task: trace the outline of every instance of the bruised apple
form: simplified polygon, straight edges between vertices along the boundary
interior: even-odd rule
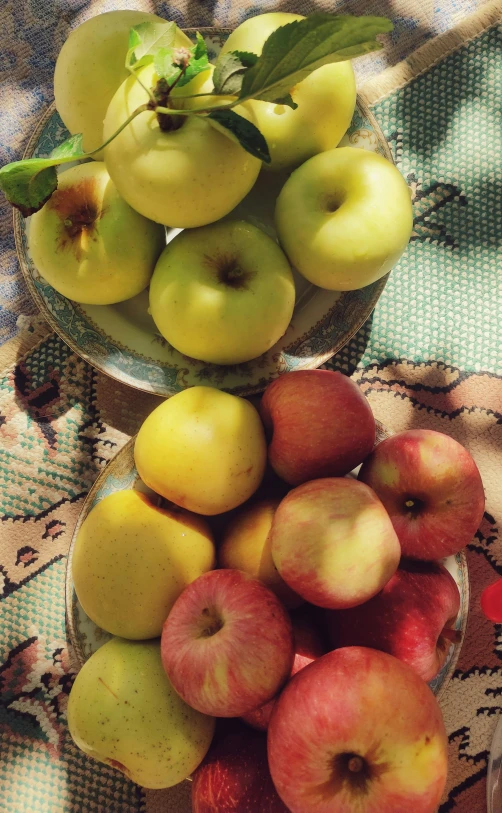
[[[276,170],[297,166],[316,154],[336,147],[345,133],[351,121],[356,101],[356,87],[353,69],[350,61],[342,61],[320,67],[299,83],[291,91],[291,96],[298,106],[295,110],[285,105],[256,100],[250,102],[256,124],[266,139],[272,160],[269,168]],[[304,18],[300,15],[282,12],[273,12],[252,17],[244,21],[230,36],[222,48],[221,55],[235,50],[252,52],[259,55],[267,38],[279,27]]]
[[[148,285],[158,258],[165,244],[165,233],[162,227],[139,214],[126,203],[117,190],[102,162],[89,162],[74,167],[60,174],[58,188],[42,208],[31,218],[28,237],[29,252],[39,273],[54,289],[67,298],[84,304],[105,305],[119,302],[137,295]]]
[[[93,151],[103,143],[103,121],[109,104],[118,87],[128,76],[125,64],[130,28],[143,23],[167,23],[163,19],[150,13],[134,10],[116,10],[95,16],[84,22],[71,32],[60,52],[55,66],[54,93],[57,110],[70,134],[82,133],[85,152]],[[175,47],[191,45],[190,39],[177,28],[175,40]],[[102,159],[101,151],[93,157]]]
[[[220,219],[234,208],[252,188],[260,171],[261,161],[252,156],[236,141],[201,116],[158,117],[155,112],[146,111],[137,116],[104,150],[107,168],[119,191],[131,206],[146,217],[170,227],[189,228],[202,226]],[[104,139],[110,138],[136,109],[150,100],[146,92],[134,77],[130,77],[119,87],[110,104],[104,122]],[[212,87],[211,70],[207,70],[182,88],[183,94],[172,101],[180,108],[188,103],[182,97],[197,93],[211,93]],[[141,82],[148,87],[155,87],[157,83],[154,67],[150,64],[137,72]],[[251,111],[242,104],[235,111],[244,116],[251,117]]]

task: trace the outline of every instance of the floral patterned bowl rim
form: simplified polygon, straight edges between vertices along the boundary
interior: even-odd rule
[[[110,493],[129,488],[134,488],[139,479],[134,464],[133,454],[135,437],[132,437],[107,465],[95,481],[86,498],[74,530],[67,560],[65,591],[66,621],[69,639],[80,668],[96,648],[113,637],[99,628],[87,617],[77,600],[72,579],[72,560],[76,539],[82,523],[94,505]],[[463,551],[455,556],[450,557],[444,562],[454,577],[460,592],[460,608],[455,625],[461,636],[459,642],[450,648],[448,658],[442,669],[429,685],[439,701],[445,691],[455,669],[464,640],[467,625],[470,593],[468,569],[465,555]],[[391,434],[377,421],[377,444]]]
[[[139,352],[116,336],[112,336],[81,307],[60,296],[46,283],[35,279],[33,265],[28,255],[26,225],[17,209],[14,213],[14,234],[19,261],[28,289],[39,309],[54,331],[82,358],[103,373],[136,389],[164,396],[168,396],[195,383],[210,383],[241,395],[257,394],[278,375],[293,369],[308,369],[319,367],[343,347],[368,319],[385,286],[388,275],[362,290],[342,293],[335,301],[332,292],[322,292],[328,306],[306,304],[303,316],[298,317],[301,327],[286,342],[286,337],[264,356],[245,365],[238,365],[230,371],[217,365],[202,365],[177,354],[173,360],[158,360],[143,351]],[[373,114],[359,97],[356,112],[369,127],[376,141],[376,149],[393,162],[392,153]],[[56,111],[53,103],[41,118],[28,143],[23,157],[31,157],[40,146],[40,139]],[[200,28],[201,33],[214,44],[219,37],[226,37],[232,29],[218,28]],[[197,29],[184,29],[190,34]],[[153,343],[153,335],[148,334]]]

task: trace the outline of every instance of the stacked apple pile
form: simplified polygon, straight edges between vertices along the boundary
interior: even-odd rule
[[[233,365],[265,354],[286,333],[296,303],[292,266],[311,283],[332,290],[354,290],[385,276],[403,252],[413,229],[410,193],[399,171],[385,158],[362,149],[336,148],[351,122],[357,98],[351,58],[380,48],[375,36],[393,28],[386,18],[274,13],[248,18],[226,41],[215,65],[210,63],[204,39],[198,34],[194,43],[172,23],[139,11],[113,11],[91,19],[71,33],[57,60],[54,82],[57,110],[73,136],[46,159],[32,159],[7,165],[0,170],[0,185],[10,202],[31,218],[28,239],[30,254],[39,273],[61,294],[78,302],[105,306],[132,298],[149,286],[150,313],[160,334],[181,354],[208,362]],[[275,223],[280,245],[254,224],[230,217],[232,212],[254,186],[262,167],[286,172],[276,204]],[[56,177],[55,165],[95,158],[73,167]],[[165,226],[172,228],[166,246]]]
[[[135,463],[149,494],[128,489],[105,497],[92,509],[81,526],[74,549],[73,574],[76,593],[89,618],[115,636],[90,657],[78,675],[70,696],[68,714],[71,735],[84,751],[116,767],[138,783],[153,788],[169,787],[193,774],[194,811],[292,811],[296,813],[402,813],[410,804],[417,813],[433,813],[443,792],[447,767],[447,740],[439,707],[427,684],[441,668],[458,633],[455,628],[460,602],[456,583],[439,560],[460,550],[473,537],[484,511],[484,491],[478,470],[468,451],[447,435],[427,430],[408,430],[375,445],[375,421],[369,404],[356,385],[340,373],[317,370],[286,374],[267,386],[258,410],[248,401],[209,387],[191,387],[160,404],[143,423],[135,442]]]

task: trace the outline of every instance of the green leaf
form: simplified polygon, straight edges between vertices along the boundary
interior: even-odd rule
[[[234,95],[238,96],[241,90],[244,74],[248,68],[252,67],[259,58],[256,54],[249,52],[232,51],[223,55],[218,60],[213,74],[214,92],[219,95]]]
[[[80,133],[71,136],[67,139],[50,153],[50,158],[58,158],[58,159],[71,157],[75,156],[76,160],[78,160],[82,158],[85,152],[83,146],[83,135]]]
[[[52,151],[49,158],[26,159],[8,164],[0,169],[0,187],[8,201],[26,217],[38,211],[50,197],[57,187],[57,174],[55,168],[58,164],[85,159],[89,156],[84,152],[82,144],[82,134],[77,134],[70,137]]]
[[[339,15],[316,13],[300,21],[295,21],[279,28],[271,34],[264,44],[262,53],[255,65],[245,72],[240,95],[240,100],[255,99],[284,103],[284,98],[296,84],[303,80],[313,71],[325,64],[344,60],[380,49],[380,43],[375,39],[376,35],[391,31],[393,26],[390,20],[382,17]]]
[[[155,71],[159,79],[163,78],[169,82],[175,78],[180,72],[179,68],[173,65],[173,53],[174,49],[170,48],[160,48],[155,55],[154,60]]]
[[[266,163],[270,163],[271,159],[267,143],[264,137],[258,128],[246,119],[232,110],[228,109],[226,110],[215,110],[208,114],[208,118],[229,132],[241,145],[248,152]]]
[[[189,83],[195,76],[204,71],[208,70],[209,66],[209,62],[206,43],[201,34],[197,31],[196,38],[196,42],[194,46],[191,50],[192,54],[189,64],[184,74],[177,84],[181,87]]]
[[[26,217],[39,210],[50,197],[57,187],[57,175],[55,167],[56,161],[51,165],[47,159],[29,159],[27,160],[14,162],[5,166],[0,169],[0,187],[8,201]]]
[[[155,54],[160,48],[170,48],[174,45],[176,33],[176,25],[174,22],[166,23],[156,23],[141,23],[131,28],[129,34],[128,52],[127,52],[125,65],[128,70],[132,69],[137,70],[145,65],[153,62]]]

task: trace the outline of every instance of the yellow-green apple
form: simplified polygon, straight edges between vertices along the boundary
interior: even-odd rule
[[[298,485],[313,479],[344,475],[360,464],[373,448],[375,441],[375,420],[368,402],[363,393],[351,379],[338,372],[323,370],[304,370],[281,376],[266,388],[260,406],[260,413],[267,432],[271,438],[268,450],[268,458],[272,467],[281,478],[292,485]]]
[[[182,391],[163,402],[145,419],[137,435],[134,451],[135,463],[141,479],[154,491],[179,506],[200,514],[213,515],[228,511],[246,501],[260,485],[266,467],[266,444],[263,426],[257,411],[249,401],[211,387],[197,386]]]
[[[159,331],[173,347],[185,355],[215,364],[237,364],[256,358],[269,350],[285,333],[292,317],[295,300],[295,288],[289,261],[274,240],[254,225],[241,221],[229,221],[183,232],[170,241],[159,258],[150,284],[150,311]]]
[[[170,508],[159,507],[145,494],[132,490],[123,490],[107,496],[94,506],[84,521],[77,535],[72,561],[72,572],[76,594],[87,615],[100,627],[115,635],[130,639],[146,639],[160,636],[163,624],[173,604],[185,586],[215,566],[214,544],[208,525],[201,517],[174,506]]]
[[[71,168],[60,174],[58,188],[40,210],[31,217],[28,235],[29,252],[38,271],[55,290],[68,298],[81,303],[102,305],[116,303],[130,298],[141,292],[149,283],[157,260],[165,245],[165,233],[162,227],[139,214],[127,204],[118,192],[102,162],[89,162]]]
[[[218,550],[218,567],[241,570],[258,579],[277,595],[288,609],[294,608],[303,603],[303,599],[291,590],[279,575],[272,558],[270,531],[275,512],[281,500],[277,499],[262,499],[244,505],[238,509],[225,528]]]
[[[83,148],[88,152],[96,149],[103,144],[103,122],[109,104],[115,92],[129,74],[125,66],[130,28],[143,23],[167,23],[163,19],[152,14],[135,10],[114,10],[88,19],[71,32],[60,52],[56,62],[54,78],[54,93],[57,110],[70,134],[83,133]],[[176,29],[175,47],[187,46],[192,44],[184,33]],[[102,157],[101,151],[94,158]]]
[[[295,675],[278,699],[268,730],[268,758],[272,779],[279,794],[292,813],[401,813],[409,809],[417,813],[435,813],[444,789],[447,773],[447,738],[440,708],[428,686],[410,667],[388,654],[364,647],[349,647],[336,650],[321,657]]]
[[[261,166],[260,160],[252,156],[236,141],[201,116],[177,116],[175,129],[164,130],[164,119],[159,120],[155,112],[146,111],[136,117],[104,150],[105,160],[109,173],[123,197],[135,209],[146,217],[171,227],[188,228],[206,225],[225,216],[241,201],[254,185]],[[109,139],[139,106],[149,102],[149,96],[135,77],[130,77],[118,89],[109,105],[104,122],[104,139]],[[193,93],[210,93],[213,87],[211,69],[200,74],[181,89],[184,97]],[[156,87],[157,78],[152,65],[148,65],[137,71],[141,82],[148,87]],[[249,119],[253,112],[245,105],[239,105],[234,111]],[[188,100],[181,98],[176,102],[179,107],[186,107]]]
[[[191,801],[193,813],[243,813],[247,810],[251,813],[289,813],[275,790],[269,771],[267,757],[267,740],[265,736],[244,727],[235,720],[220,720],[218,724],[213,742],[205,758],[193,776]]]
[[[359,479],[371,487],[377,493],[387,510],[401,544],[403,556],[425,560],[436,560],[456,553],[471,541],[483,517],[485,502],[483,485],[479,471],[470,453],[459,443],[447,435],[433,430],[417,429],[402,432],[392,436],[379,444],[364,463],[359,473]]]
[[[284,581],[296,592],[311,604],[329,609],[341,609],[364,603],[382,589],[397,569],[401,553],[398,539],[384,507],[372,489],[351,478],[323,478],[302,484],[288,493],[277,508],[270,533],[273,560]]]
[[[353,69],[350,61],[345,60],[320,67],[291,89],[291,96],[298,106],[295,110],[285,105],[256,100],[250,102],[256,124],[266,139],[272,160],[268,167],[277,170],[297,166],[316,154],[336,147],[345,133],[353,116],[356,100],[356,87]],[[273,12],[252,17],[244,21],[230,36],[221,50],[221,55],[235,50],[260,54],[266,39],[279,27],[304,18],[296,14],[281,12]]]
[[[327,648],[317,626],[305,615],[292,614],[294,644],[294,658],[290,676],[291,677],[314,660],[326,653]],[[266,704],[242,716],[243,721],[255,729],[263,731],[267,730],[277,698],[273,698]]]
[[[404,252],[412,232],[413,218],[410,193],[403,177],[392,163],[376,153],[349,147],[342,147],[315,156],[294,171],[283,187],[277,199],[275,214],[276,226],[281,244],[293,265],[308,281],[322,288],[343,291],[359,289],[376,281],[389,272]]]
[[[366,646],[386,652],[406,663],[425,681],[430,681],[438,674],[445,662],[451,645],[460,641],[460,632],[454,628],[460,605],[460,596],[456,582],[444,566],[436,562],[421,562],[402,559],[398,570],[378,594],[364,604],[345,610],[325,612],[325,628],[330,638],[333,648],[349,646]]]
[[[214,730],[214,719],[187,706],[174,690],[163,670],[158,641],[135,642],[114,638],[95,651],[80,670],[71,691],[68,706],[68,724],[70,733],[77,746],[88,755],[119,770],[137,784],[154,789],[170,787],[187,778],[199,764],[209,748]]]
[[[233,717],[242,715],[264,704],[276,695],[289,676],[293,660],[293,637],[291,621],[287,612],[277,597],[259,581],[238,570],[222,569],[204,574],[185,588],[175,603],[163,627],[161,642],[162,662],[172,684],[181,697],[192,707],[204,713],[220,717]]]

